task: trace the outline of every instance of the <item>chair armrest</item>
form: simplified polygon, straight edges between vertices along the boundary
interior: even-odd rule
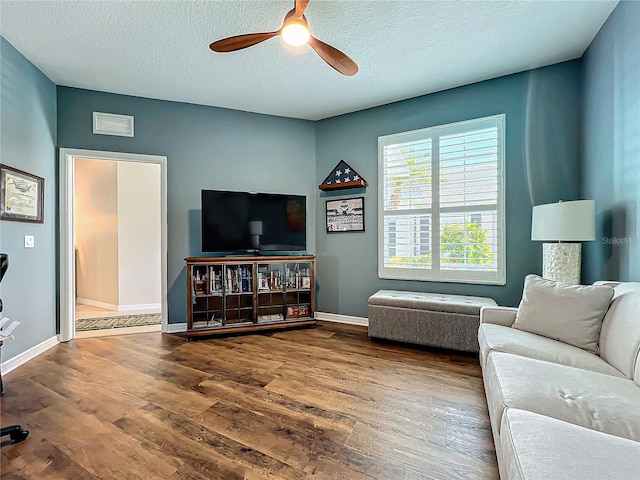
[[[480,323],[488,323],[511,327],[515,320],[518,309],[513,307],[485,306],[480,309]]]

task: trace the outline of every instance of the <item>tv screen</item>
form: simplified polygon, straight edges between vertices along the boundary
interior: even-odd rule
[[[302,251],[306,250],[306,196],[241,192],[210,190],[202,190],[201,202],[202,222],[202,252],[233,252]]]

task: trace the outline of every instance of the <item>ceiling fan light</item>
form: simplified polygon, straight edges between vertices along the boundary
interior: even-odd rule
[[[310,33],[308,29],[304,24],[297,22],[291,22],[285,26],[282,30],[281,35],[285,43],[289,45],[294,47],[301,46],[307,44],[310,38]]]

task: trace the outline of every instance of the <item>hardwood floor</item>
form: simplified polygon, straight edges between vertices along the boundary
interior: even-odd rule
[[[58,346],[6,375],[1,408],[3,426],[19,422],[32,433],[22,444],[3,445],[0,451],[0,476],[4,479],[267,479],[498,479],[497,467],[478,360],[472,358],[431,352],[404,346],[370,342],[364,328],[322,322],[316,328],[187,342],[174,335],[145,334],[75,340]]]

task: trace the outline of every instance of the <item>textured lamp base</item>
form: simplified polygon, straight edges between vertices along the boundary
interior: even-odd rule
[[[581,248],[581,243],[543,243],[543,278],[570,285],[576,285],[580,284]]]

